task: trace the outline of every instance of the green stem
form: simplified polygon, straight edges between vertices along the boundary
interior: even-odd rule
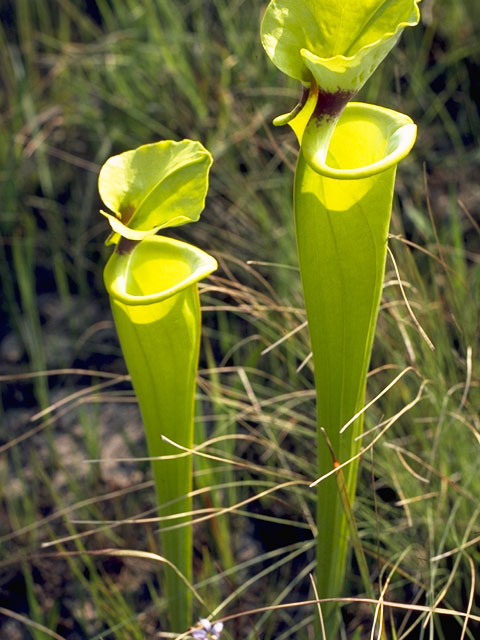
[[[192,456],[182,454],[177,448],[165,442],[162,435],[187,448],[193,448],[194,399],[198,361],[201,318],[197,282],[216,268],[216,261],[210,256],[190,245],[164,237],[152,236],[137,243],[123,240],[106,265],[104,276],[120,341],[126,362],[138,400],[145,428],[150,457],[179,456],[172,459],[151,461],[160,515],[168,519],[161,523],[161,552],[190,582],[192,577],[192,536],[189,516],[168,518],[180,514],[188,514],[193,507],[189,493],[192,488]],[[165,592],[168,598],[171,631],[182,632],[192,623],[190,593],[175,573],[167,569],[165,577]],[[180,526],[170,531],[164,529],[174,525]]]

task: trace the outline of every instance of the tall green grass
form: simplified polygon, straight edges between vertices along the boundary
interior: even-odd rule
[[[297,91],[279,76],[262,51],[257,33],[263,2],[98,0],[91,2],[20,0],[1,6],[0,53],[2,124],[0,131],[2,396],[0,479],[3,513],[1,523],[2,631],[18,629],[22,638],[51,638],[38,624],[65,638],[144,638],[166,631],[159,561],[110,556],[107,548],[160,553],[155,543],[158,522],[149,521],[154,503],[147,462],[81,463],[82,458],[115,457],[105,440],[115,422],[129,459],[146,456],[131,424],[138,420],[113,331],[101,280],[107,227],[98,214],[97,170],[108,155],[162,138],[199,138],[215,155],[209,200],[199,229],[179,229],[178,236],[215,252],[223,268],[203,289],[204,333],[198,400],[205,421],[199,421],[196,443],[211,442],[196,455],[196,515],[195,586],[209,609],[198,606],[198,615],[233,616],[254,608],[313,599],[308,574],[313,571],[314,493],[307,484],[315,478],[313,383],[307,334],[295,254],[290,196],[296,145],[288,132],[271,128],[270,118],[295,104]],[[478,598],[469,603],[478,555],[478,536],[479,368],[480,230],[478,224],[478,83],[480,48],[475,32],[479,10],[476,2],[424,2],[424,26],[404,35],[400,48],[378,71],[360,98],[411,113],[421,131],[413,156],[401,168],[390,243],[403,291],[393,261],[389,259],[368,392],[373,399],[408,365],[414,368],[366,412],[366,448],[390,418],[405,410],[362,457],[356,523],[367,556],[375,593],[379,596],[391,572],[385,599],[410,605],[446,607],[479,616]],[[226,638],[308,638],[317,609],[311,605],[264,611],[226,621]],[[387,631],[392,638],[462,638],[463,617],[384,608]],[[345,606],[343,638],[371,638],[372,609],[351,603]],[[354,560],[345,595],[363,595]],[[463,637],[476,638],[480,623],[471,619]],[[99,372],[52,374],[65,367]],[[83,394],[60,405],[54,403],[80,390]],[[35,371],[50,371],[32,379],[19,377]],[[432,352],[417,325],[436,346]],[[25,595],[14,601],[15,584]],[[199,457],[201,452],[218,457],[217,461]],[[30,419],[48,406],[45,416]]]

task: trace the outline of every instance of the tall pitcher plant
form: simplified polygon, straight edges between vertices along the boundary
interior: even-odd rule
[[[162,435],[190,449],[193,445],[194,398],[200,335],[200,307],[197,283],[218,267],[215,259],[192,245],[155,234],[162,229],[198,220],[204,206],[208,185],[208,174],[212,161],[210,153],[198,142],[184,140],[180,142],[164,141],[139,147],[108,159],[99,173],[99,193],[111,213],[101,212],[109,219],[113,232],[108,242],[116,245],[103,273],[122,349],[138,400],[145,428],[149,455],[166,459],[151,461],[160,515],[166,517],[161,534],[161,553],[190,582],[192,577],[192,533],[188,523],[191,510],[192,456],[178,457],[178,450],[163,440]],[[187,628],[191,620],[190,592],[174,571],[167,569],[165,575],[165,590],[169,603],[170,628],[179,632]]]
[[[266,9],[261,28],[262,42],[267,54],[279,69],[303,84],[303,97],[293,112],[276,118],[274,125],[289,124],[296,134],[300,147],[295,175],[294,206],[298,255],[313,355],[317,404],[318,437],[317,448],[319,478],[332,469],[332,457],[323,428],[339,463],[352,458],[360,449],[359,436],[363,429],[363,415],[352,420],[364,405],[366,382],[383,282],[396,166],[408,154],[416,139],[416,127],[408,116],[377,106],[350,101],[396,43],[403,29],[419,22],[418,0],[272,0]],[[318,533],[316,582],[320,598],[335,598],[342,594],[348,548],[348,527],[335,477],[318,482],[317,517]],[[353,462],[344,468],[346,488],[351,503],[356,492],[357,464]],[[334,606],[326,610],[327,638],[335,638],[337,625]]]

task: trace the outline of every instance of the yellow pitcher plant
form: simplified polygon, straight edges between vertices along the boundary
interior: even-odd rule
[[[199,352],[201,316],[197,283],[217,268],[216,259],[188,243],[153,234],[162,229],[198,220],[204,206],[208,185],[208,174],[212,161],[211,155],[199,142],[184,140],[179,142],[165,141],[146,145],[109,158],[99,173],[99,193],[110,212],[101,212],[109,218],[113,232],[109,242],[116,245],[103,273],[121,346],[138,400],[145,429],[149,454],[153,458],[164,457],[151,462],[160,516],[165,517],[161,525],[161,553],[190,582],[192,577],[192,535],[189,523],[192,505],[189,493],[192,489],[192,456],[178,456],[179,450],[164,440],[163,436],[187,448],[193,447],[194,399]],[[171,630],[181,632],[191,624],[191,593],[173,570],[166,569],[165,584]]]
[[[274,120],[275,125],[288,123],[296,134],[300,147],[295,175],[294,208],[298,254],[314,363],[318,428],[317,449],[319,478],[332,469],[332,457],[323,428],[339,463],[349,460],[360,450],[359,436],[363,429],[363,414],[351,422],[364,405],[366,382],[383,282],[396,167],[412,148],[416,137],[416,127],[408,116],[378,106],[350,101],[396,43],[403,29],[419,22],[418,0],[272,0],[266,9],[261,28],[261,37],[266,53],[280,70],[303,83],[303,97],[293,111]],[[317,523],[318,529],[316,582],[320,599],[341,596],[346,567],[349,530],[335,478],[331,476],[317,485]],[[343,469],[349,500],[353,502],[357,479],[357,463],[353,462]],[[335,639],[338,623],[335,606],[325,610],[327,637]]]

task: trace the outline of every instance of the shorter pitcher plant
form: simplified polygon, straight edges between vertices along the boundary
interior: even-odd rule
[[[104,269],[104,277],[121,346],[138,400],[145,429],[161,520],[161,553],[190,582],[192,577],[192,535],[189,523],[192,503],[189,495],[192,489],[192,456],[179,456],[179,450],[164,441],[162,435],[190,450],[193,445],[194,398],[199,354],[201,315],[197,283],[217,268],[217,262],[213,257],[190,244],[155,234],[162,229],[198,220],[204,207],[212,156],[199,142],[184,140],[180,142],[164,141],[139,147],[108,159],[99,173],[99,190],[102,200],[112,213],[101,212],[109,219],[113,232],[108,241],[116,246]],[[191,600],[189,590],[174,571],[166,568],[165,585],[171,629],[179,632],[187,628],[191,621]]]
[[[319,478],[333,469],[331,449],[340,464],[354,458],[360,447],[367,375],[383,284],[395,175],[398,162],[408,154],[416,139],[416,127],[408,116],[373,105],[349,102],[396,43],[404,27],[417,25],[419,18],[418,0],[361,0],[351,3],[340,0],[272,0],[266,9],[261,30],[262,43],[269,57],[280,70],[303,83],[303,97],[291,113],[275,118],[274,125],[289,124],[296,134],[300,148],[295,176],[294,201],[297,247],[313,356],[316,389],[318,434],[317,450]],[[318,537],[316,582],[319,598],[336,598],[341,595],[347,561],[349,530],[335,478],[331,477],[318,483],[317,510]],[[344,468],[346,487],[350,504],[354,498],[357,479],[357,460]],[[328,606],[325,610],[327,638],[336,638],[338,626],[337,607]]]

